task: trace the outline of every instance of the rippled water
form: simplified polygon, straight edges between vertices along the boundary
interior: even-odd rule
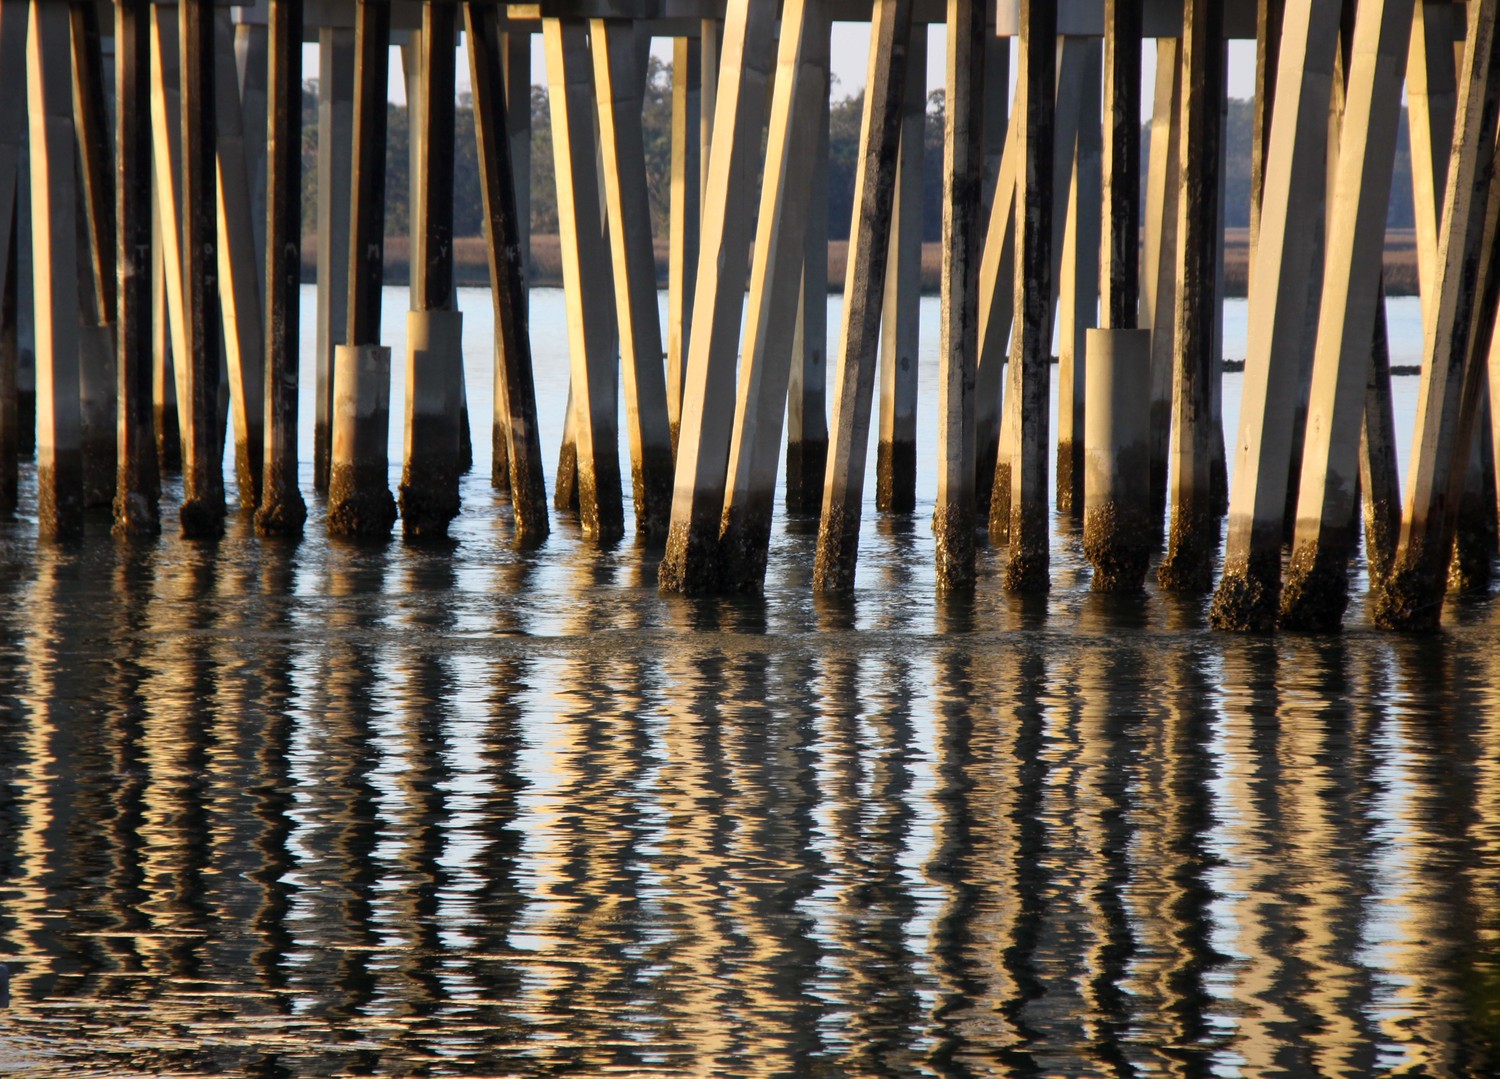
[[[809,591],[814,536],[804,523],[779,521],[763,600],[688,600],[656,592],[656,551],[630,543],[600,553],[563,520],[539,552],[509,548],[506,505],[487,489],[483,464],[466,483],[450,548],[338,545],[314,522],[298,547],[257,542],[239,517],[221,544],[117,545],[101,534],[74,546],[37,545],[33,521],[0,524],[0,960],[11,968],[9,1008],[0,1012],[0,1076],[254,1075],[1467,1075],[1500,1075],[1500,634],[1489,602],[1450,603],[1442,635],[1406,639],[1369,630],[1357,604],[1343,636],[1240,638],[1206,631],[1202,602],[1093,596],[1076,534],[1058,527],[1049,601],[1019,601],[998,587],[1003,558],[987,549],[972,602],[939,601],[932,585],[931,488],[913,520],[866,519],[854,599],[820,602]]]

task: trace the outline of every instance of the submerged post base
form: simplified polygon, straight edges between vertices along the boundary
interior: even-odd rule
[[[335,399],[329,493],[328,527],[331,534],[351,538],[387,538],[396,518],[396,503],[388,488],[387,438],[389,413],[390,349],[379,345],[338,345],[335,350]]]
[[[464,470],[461,432],[463,413],[462,348],[462,315],[454,310],[410,311],[407,316],[407,356],[404,469],[398,495],[404,533],[407,539],[432,539],[446,537],[450,523],[460,510],[459,480]]]

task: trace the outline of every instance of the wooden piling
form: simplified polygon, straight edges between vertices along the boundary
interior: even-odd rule
[[[83,528],[83,475],[79,394],[78,297],[74,127],[70,73],[70,25],[68,8],[60,3],[32,3],[27,44],[28,97],[26,112],[29,123],[37,382],[37,469],[39,536],[44,539],[63,540],[81,535]]]
[[[991,123],[999,95],[990,94],[994,78],[1003,81],[1007,71],[990,71],[986,5],[980,0],[949,0],[947,11],[946,98],[943,179],[943,260],[939,368],[938,437],[939,455],[937,502],[934,513],[937,585],[940,591],[952,593],[972,588],[975,580],[975,531],[977,520],[975,474],[980,261],[978,232],[983,216],[983,183],[977,181],[977,165],[984,152],[983,129]],[[975,123],[975,103],[983,101],[986,112],[983,124]],[[996,197],[1010,198],[1010,191]]]
[[[1302,344],[1316,287],[1314,246],[1323,229],[1320,199],[1308,197],[1307,191],[1326,186],[1328,115],[1339,29],[1338,7],[1309,0],[1288,0],[1279,55],[1278,95],[1269,138],[1258,246],[1250,293],[1249,332],[1223,574],[1209,618],[1218,629],[1263,631],[1274,627],[1279,605],[1283,519],[1301,385]],[[1355,355],[1367,363],[1370,326],[1362,326]],[[1378,249],[1369,268],[1379,267]]]
[[[1158,586],[1171,591],[1207,591],[1211,586],[1217,544],[1217,521],[1212,498],[1212,376],[1214,372],[1214,331],[1219,300],[1215,287],[1219,238],[1218,216],[1213,209],[1218,200],[1223,83],[1222,5],[1214,0],[1186,0],[1182,49],[1183,86],[1179,165],[1180,188],[1177,221],[1177,294],[1173,356],[1172,513],[1168,553],[1158,571]]]
[[[353,127],[354,121],[355,33],[346,28],[320,27],[318,32],[319,52],[317,188],[316,221],[318,240],[317,263],[317,320],[314,365],[315,388],[314,425],[314,488],[322,494],[329,490],[333,418],[334,349],[345,342],[348,324],[350,244]]]
[[[1497,0],[1476,0],[1460,83],[1454,149],[1450,159],[1439,246],[1435,316],[1426,327],[1417,422],[1399,548],[1389,577],[1377,595],[1373,620],[1385,629],[1430,630],[1438,627],[1470,439],[1477,419],[1482,349],[1488,345],[1494,317],[1494,291],[1500,280],[1488,258],[1494,246],[1494,224],[1500,193],[1493,189],[1496,114],[1500,101],[1500,50],[1495,49]]]
[[[883,304],[880,345],[880,411],[877,456],[876,508],[883,513],[910,513],[915,508],[916,490],[918,363],[923,202],[922,164],[926,116],[926,25],[913,24],[902,105],[897,173]]]
[[[699,261],[671,515],[665,555],[658,569],[662,590],[695,593],[720,588],[719,541],[734,408],[735,369],[745,297],[749,228],[748,202],[754,177],[747,163],[758,162],[772,50],[774,10],[754,0],[731,0],[726,10],[713,133],[708,151],[709,189],[717,194],[703,201],[702,250],[716,255]]]
[[[671,440],[674,456],[679,437],[686,360],[696,280],[701,206],[702,48],[697,38],[677,37],[673,44],[671,162],[669,212],[669,249],[667,347],[667,396]]]
[[[1145,209],[1142,288],[1138,325],[1152,330],[1151,477],[1153,521],[1161,522],[1167,499],[1168,463],[1172,417],[1172,379],[1175,338],[1177,228],[1180,182],[1177,165],[1181,155],[1182,74],[1180,38],[1157,39],[1156,74]]]
[[[308,512],[298,484],[298,399],[300,342],[302,83],[303,0],[270,0],[268,14],[266,140],[266,225],[264,439],[261,501],[254,520],[258,534],[299,537]]]
[[[1141,592],[1155,538],[1149,512],[1150,331],[1101,329],[1088,331],[1089,370],[1087,388],[1083,514],[1083,548],[1094,569],[1092,588],[1098,592]]]
[[[388,0],[359,0],[356,5],[354,103],[346,343],[335,348],[333,438],[330,461],[328,524],[330,534],[355,538],[385,538],[396,518],[396,505],[388,486],[388,454],[390,351],[379,344],[383,258],[385,182],[386,98],[389,72],[390,8]]]
[[[513,147],[511,113],[517,109],[530,110],[529,90],[523,95],[510,76],[519,71],[519,60],[509,54],[509,39],[502,43],[493,6],[469,2],[465,7],[485,224],[496,337],[496,440],[504,444],[516,544],[530,547],[546,539],[549,529],[529,337],[529,307],[526,291],[527,240],[530,229],[517,194],[517,165],[510,152]],[[502,71],[502,55],[510,59]],[[502,76],[507,93],[501,94]]]
[[[1279,602],[1281,624],[1290,628],[1337,630],[1347,603],[1347,566],[1354,549],[1362,419],[1369,421],[1367,405],[1376,350],[1383,350],[1383,319],[1379,319],[1381,262],[1412,5],[1394,0],[1372,0],[1360,9],[1351,55],[1346,108],[1339,149],[1316,345],[1291,568]],[[1265,557],[1274,556],[1279,573],[1279,536],[1273,552],[1268,537]],[[1273,220],[1275,199],[1268,195],[1266,220]],[[1288,10],[1288,30],[1293,24],[1294,2]]]

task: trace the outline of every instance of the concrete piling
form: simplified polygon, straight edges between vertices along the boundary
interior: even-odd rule
[[[667,326],[667,397],[671,442],[675,456],[680,430],[683,389],[685,384],[687,346],[691,323],[697,270],[701,209],[702,162],[701,139],[703,103],[702,90],[702,46],[697,38],[679,37],[673,41],[671,160],[669,219],[668,319]]]
[[[817,126],[817,147],[804,179],[811,202],[805,232],[803,274],[792,353],[792,369],[788,394],[786,478],[786,507],[789,514],[816,517],[820,511],[828,448],[827,381],[828,212],[827,201],[829,126],[829,83],[814,92]]]
[[[529,310],[529,298],[525,282],[530,276],[531,152],[531,69],[530,34],[497,32],[499,44],[488,50],[500,56],[500,73],[504,90],[487,109],[493,115],[503,96],[504,130],[494,136],[508,142],[509,184],[505,184],[511,192],[520,279],[520,304]],[[513,439],[508,429],[512,407],[512,394],[505,380],[506,359],[500,350],[504,347],[497,332],[491,431],[492,454],[491,483],[496,491],[510,491],[510,445]],[[496,203],[498,197],[490,192],[490,180],[485,174],[483,138],[480,134],[483,184],[487,207]],[[481,121],[478,86],[474,87],[476,132]],[[523,430],[518,437],[523,443],[534,436],[534,422],[530,434]],[[545,496],[539,505],[544,521],[540,534],[545,536]],[[496,240],[489,241],[493,271]],[[490,228],[491,214],[486,210],[486,229]],[[496,275],[492,272],[492,288],[498,288]],[[522,472],[529,473],[531,464],[522,464]],[[534,494],[527,491],[523,496],[529,500]],[[523,533],[537,535],[534,528]],[[476,61],[471,47],[471,65]],[[532,392],[532,413],[536,409]]]
[[[1089,372],[1087,386],[1083,512],[1084,553],[1094,567],[1093,590],[1109,592],[1137,592],[1142,590],[1155,535],[1149,512],[1150,372],[1150,330],[1101,329],[1088,331]]]
[[[317,189],[317,292],[314,429],[314,488],[321,493],[329,492],[333,415],[334,349],[345,342],[348,323],[351,205],[346,193],[351,190],[355,84],[355,34],[348,27],[319,27],[318,35],[319,51]]]
[[[1142,285],[1138,325],[1152,330],[1151,471],[1153,519],[1160,522],[1166,507],[1170,437],[1172,422],[1172,379],[1175,339],[1177,223],[1180,186],[1177,164],[1181,155],[1181,113],[1182,91],[1180,38],[1166,38],[1156,42],[1156,78],[1150,140],[1145,212]]]
[[[29,136],[26,110],[10,109],[0,112],[0,514],[12,514],[18,507],[19,460],[25,435],[21,428],[21,341],[22,295],[19,269],[23,226],[22,195],[27,185],[21,169],[23,145]],[[0,5],[0,77],[7,92],[23,100],[27,90],[27,5]],[[31,433],[35,430],[33,397]]]

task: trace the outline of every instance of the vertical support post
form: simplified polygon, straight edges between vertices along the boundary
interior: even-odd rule
[[[181,86],[182,176],[180,187],[183,219],[181,229],[187,351],[181,362],[179,408],[186,406],[184,457],[184,500],[179,516],[184,537],[213,538],[223,534],[225,512],[219,422],[218,418],[220,319],[219,315],[216,159],[216,103],[213,5],[207,0],[181,0],[179,7],[182,82]]]
[[[830,447],[813,580],[816,592],[847,593],[853,590],[880,316],[880,301],[883,296],[899,149],[901,110],[909,52],[912,10],[910,0],[877,0],[871,17],[870,56],[864,102],[840,340]]]
[[[267,40],[266,234],[264,437],[261,502],[255,517],[256,531],[262,535],[299,536],[306,519],[306,506],[298,486],[298,400],[300,343],[302,72],[303,0],[270,0]]]
[[[1016,122],[1024,160],[1017,174],[1015,307],[1018,323],[1011,351],[1011,385],[1016,395],[1016,453],[1010,465],[1009,553],[1003,584],[1010,591],[1041,592],[1049,589],[1049,515],[1047,511],[1047,440],[1052,318],[1052,251],[1054,175],[1054,103],[1057,9],[1055,0],[1021,0],[1019,93],[1025,97]],[[996,467],[997,491],[1002,479],[1002,468]]]
[[[78,298],[74,125],[69,64],[71,54],[69,10],[61,3],[38,2],[31,4],[27,54],[31,189],[37,378],[38,530],[42,539],[67,539],[81,534],[83,527],[83,476],[79,395]]]
[[[181,467],[181,438],[180,419],[177,407],[176,376],[173,354],[175,346],[166,250],[167,236],[163,229],[160,188],[153,163],[152,190],[152,282],[151,287],[153,351],[152,355],[153,421],[159,468],[161,472],[179,472]],[[174,253],[176,249],[176,229],[174,225],[170,230]],[[152,5],[150,18],[154,21],[156,5]],[[180,286],[176,291],[180,299]]]
[[[1266,163],[1269,147],[1278,81],[1279,60],[1287,0],[1257,0],[1256,67],[1252,107],[1253,115],[1249,233],[1249,257],[1252,275],[1255,255],[1258,245],[1264,193]]]
[[[1439,624],[1461,492],[1480,398],[1480,349],[1488,345],[1493,327],[1497,273],[1491,262],[1500,195],[1493,187],[1496,114],[1500,99],[1500,52],[1495,49],[1497,0],[1479,0],[1470,19],[1471,32],[1459,82],[1459,101],[1440,237],[1435,316],[1426,328],[1416,431],[1399,547],[1389,578],[1377,594],[1374,619],[1383,629],[1432,630]]]
[[[1004,152],[1009,140],[1010,38],[995,35],[992,10],[988,15],[984,37],[984,68],[986,81],[981,110],[983,129],[981,140],[984,178],[980,194],[979,221],[986,221],[998,189]]]
[[[975,379],[975,475],[973,480],[978,524],[990,520],[1001,429],[1001,412],[1014,312],[1015,224],[1015,180],[1021,157],[1018,124],[1011,123],[1008,130],[995,190],[986,214],[986,236],[979,253],[978,288],[978,355]],[[1008,519],[1003,528],[1008,533]]]
[[[385,186],[386,104],[389,73],[390,0],[358,0],[356,5],[353,139],[348,278],[348,303],[345,342],[334,350],[334,405],[328,515],[329,530],[333,535],[373,538],[387,537],[397,512],[388,484],[388,452],[390,349],[379,345],[382,288]]]
[[[314,487],[325,494],[329,487],[334,405],[334,353],[337,346],[345,343],[348,319],[351,207],[347,192],[351,191],[355,63],[355,33],[345,28],[319,27],[319,47],[317,192],[317,340],[315,356]]]
[[[934,517],[938,589],[951,593],[972,588],[975,580],[975,525],[976,386],[979,326],[979,226],[983,213],[983,192],[977,167],[984,152],[984,132],[1004,98],[990,92],[997,79],[1004,90],[1006,69],[990,70],[989,63],[995,52],[987,38],[987,5],[980,0],[948,0],[947,33],[943,183],[943,258],[939,369],[938,443],[940,452],[937,499]],[[984,101],[984,123],[975,123],[976,105]],[[1011,191],[1002,191],[997,197],[1009,199]]]
[[[1177,169],[1181,151],[1181,127],[1182,77],[1180,39],[1158,39],[1156,51],[1156,79],[1148,170],[1144,238],[1144,267],[1139,325],[1152,330],[1151,481],[1153,520],[1161,521],[1167,498],[1169,442],[1172,423],[1172,378],[1175,338],[1177,223],[1181,181]]]
[[[1105,0],[1103,149],[1102,154],[1104,211],[1102,221],[1100,287],[1100,315],[1104,329],[1131,329],[1137,326],[1139,297],[1140,229],[1140,145],[1142,0]],[[1149,382],[1149,368],[1143,376]]]
[[[1366,561],[1370,580],[1378,582],[1390,572],[1399,539],[1401,509],[1400,485],[1395,436],[1384,287],[1380,286],[1377,294],[1370,369],[1366,385],[1359,451],[1360,485],[1363,500]],[[1291,621],[1283,614],[1283,623],[1290,628]]]
[[[774,9],[755,0],[730,0],[724,25],[720,91],[715,104],[714,138],[708,149],[708,189],[717,194],[703,203],[702,250],[718,254],[699,261],[671,515],[665,556],[658,569],[662,590],[694,593],[719,587],[719,543],[734,406],[735,370],[745,295],[752,176],[745,162],[759,160],[767,84],[771,65]]]
[[[256,265],[254,280],[263,284],[267,270],[266,232],[267,216],[268,101],[267,84],[269,69],[268,42],[268,23],[246,21],[233,25],[233,41],[238,79],[237,87],[244,133],[245,170],[249,194],[249,214]]]
[[[1339,7],[1306,0],[1288,0],[1279,59],[1278,98],[1272,121],[1266,162],[1258,254],[1251,276],[1249,331],[1224,570],[1209,619],[1219,629],[1265,631],[1275,626],[1280,599],[1282,535],[1301,381],[1302,345],[1318,280],[1314,273],[1324,225],[1317,200],[1306,193],[1327,187],[1329,110],[1339,36]],[[1371,330],[1365,327],[1355,354],[1365,358]],[[1380,265],[1378,247],[1371,265]]]
[[[637,533],[664,539],[669,524],[673,462],[673,445],[669,420],[649,202],[642,120],[644,68],[637,58],[637,34],[630,21],[595,19],[590,23],[602,165],[621,352]]]
[[[669,247],[667,351],[667,399],[671,439],[674,455],[678,444],[690,325],[692,316],[699,247],[701,167],[700,140],[702,106],[701,79],[701,46],[697,38],[677,37],[673,43],[671,165],[669,213]]]
[[[1172,517],[1168,553],[1158,572],[1158,585],[1170,591],[1206,591],[1211,587],[1218,531],[1212,496],[1213,437],[1211,380],[1214,370],[1214,334],[1219,298],[1215,287],[1218,244],[1218,199],[1223,85],[1223,5],[1216,0],[1186,0],[1182,52],[1183,84],[1179,164],[1180,187],[1178,215],[1172,435]]]
[[[8,515],[17,509],[20,452],[25,436],[21,429],[20,384],[20,339],[21,293],[18,269],[22,235],[22,142],[29,137],[26,110],[12,108],[0,112],[0,514]],[[0,5],[0,70],[8,91],[24,99],[27,81],[27,58],[26,47],[29,4]]]
[[[411,309],[408,313],[404,461],[398,496],[404,535],[408,540],[446,538],[450,522],[460,509],[459,480],[462,470],[463,369],[462,314],[454,309],[453,213],[455,126],[455,36],[457,9],[449,0],[428,0],[423,5],[419,44],[423,91],[413,102],[417,120],[412,126],[418,135],[412,227]]]
[[[117,170],[115,189],[118,396],[117,463],[113,531],[120,536],[149,536],[159,532],[159,465],[153,425],[153,271],[158,262],[153,244],[151,169],[149,0],[126,0],[115,5],[116,145]]]
[[[546,538],[549,530],[530,348],[525,268],[529,257],[529,209],[524,212],[517,194],[519,168],[511,155],[515,126],[509,114],[519,109],[530,115],[529,87],[520,87],[514,77],[522,70],[511,43],[529,38],[499,34],[494,6],[479,2],[465,4],[465,26],[467,31],[486,238],[494,311],[496,363],[496,441],[504,446],[516,544],[531,547]]]
[[[788,514],[814,516],[820,512],[828,445],[827,408],[828,208],[830,81],[826,77],[821,88],[812,91],[818,122],[816,146],[801,180],[808,185],[810,202],[805,233],[802,291],[796,318],[788,407],[786,503]]]
[[[522,304],[530,307],[526,284],[530,268],[531,160],[531,34],[513,29],[499,36],[503,93],[498,103],[503,104],[504,130],[501,134],[507,139],[511,169],[510,184],[519,246]],[[501,352],[498,321],[492,404],[491,442],[492,446],[491,485],[497,491],[510,491],[510,436],[506,428],[510,411],[510,393],[504,382],[506,362]],[[546,534],[544,505],[542,535]],[[521,441],[529,437],[523,431]],[[531,466],[523,464],[523,472]]]
[[[1138,592],[1142,588],[1154,537],[1149,524],[1149,455],[1150,331],[1126,329],[1101,329],[1088,332],[1090,365],[1087,389],[1084,486],[1084,551],[1094,568],[1093,590],[1108,592]]]
[[[925,141],[927,25],[913,24],[901,109],[900,136],[889,249],[883,303],[880,349],[880,431],[877,452],[876,507],[883,513],[910,513],[915,508],[917,443],[916,438],[923,203],[923,150]]]
[[[781,31],[749,294],[749,307],[719,543],[725,589],[756,594],[763,588],[769,546],[782,427],[791,370],[796,308],[803,279],[804,249],[796,225],[806,219],[811,191],[801,178],[802,165],[817,147],[822,110],[820,95],[829,80],[829,25],[827,0],[789,0],[782,12]]]

